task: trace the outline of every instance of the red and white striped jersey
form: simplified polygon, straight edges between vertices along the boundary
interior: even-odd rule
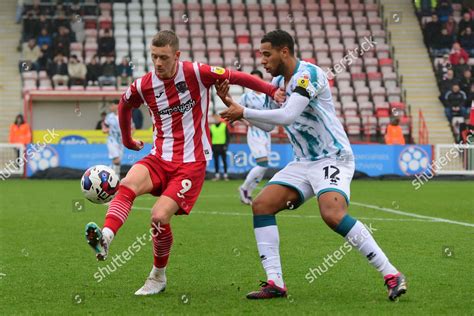
[[[147,105],[153,122],[153,143],[152,154],[166,161],[179,162],[190,162],[211,160],[212,155],[210,134],[208,124],[209,91],[211,86],[218,80],[229,79],[230,84],[235,83],[254,88],[271,95],[273,87],[261,81],[255,80],[253,76],[226,69],[188,61],[180,61],[177,65],[176,75],[170,79],[163,80],[158,77],[154,70],[133,82],[121,99],[135,107],[139,107],[143,103]]]

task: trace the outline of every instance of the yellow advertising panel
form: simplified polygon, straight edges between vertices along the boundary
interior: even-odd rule
[[[46,138],[49,144],[102,144],[107,142],[107,134],[105,134],[100,130],[63,130],[49,129],[47,130],[37,130],[33,131],[33,142],[45,142]],[[152,143],[152,138],[153,132],[151,128],[147,130],[137,130],[133,133],[133,137],[146,143]]]

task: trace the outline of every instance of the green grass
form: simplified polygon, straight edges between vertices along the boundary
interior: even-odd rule
[[[374,235],[394,265],[408,277],[408,293],[397,303],[388,302],[381,276],[355,251],[350,252],[332,268],[311,284],[304,278],[309,269],[322,264],[323,258],[343,245],[344,240],[325,225],[319,216],[315,200],[309,201],[297,211],[288,211],[278,216],[284,277],[289,289],[290,298],[265,301],[249,301],[244,298],[246,293],[257,288],[259,279],[265,279],[259,260],[253,235],[251,210],[239,203],[236,189],[240,182],[206,182],[202,194],[190,216],[173,218],[174,243],[168,269],[168,287],[164,293],[151,297],[135,297],[132,293],[142,285],[152,265],[152,249],[150,241],[126,263],[98,284],[93,274],[111,262],[97,262],[84,237],[84,225],[91,220],[102,225],[106,208],[86,202],[84,211],[73,211],[73,199],[82,199],[78,181],[30,181],[12,180],[0,182],[0,314],[165,314],[263,314],[268,315],[285,314],[435,314],[472,315],[474,311],[474,228],[442,222],[431,222],[411,217],[383,212],[354,205],[350,207],[350,213],[376,229]],[[474,224],[474,184],[470,182],[431,181],[416,192],[408,181],[353,181],[351,201]],[[111,245],[110,258],[130,247],[137,237],[148,232],[150,212],[136,208]],[[136,199],[135,206],[149,208],[154,202],[149,195]],[[454,256],[443,256],[443,246],[453,247]]]

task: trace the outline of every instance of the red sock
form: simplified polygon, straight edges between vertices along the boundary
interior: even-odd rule
[[[123,185],[120,185],[117,194],[110,204],[106,215],[105,220],[104,226],[112,230],[116,234],[117,232],[124,223],[125,222],[132,207],[133,202],[137,195],[129,188]]]
[[[153,252],[154,256],[154,266],[158,268],[166,267],[169,257],[170,251],[173,241],[173,237],[171,227],[170,224],[160,225],[158,230],[152,225]]]

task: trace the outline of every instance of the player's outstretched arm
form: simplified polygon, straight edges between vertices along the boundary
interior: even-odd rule
[[[223,81],[217,81],[215,85],[217,93],[217,94],[221,99],[227,107],[228,107],[232,106],[232,102],[238,105],[242,108],[243,108],[240,104],[236,103],[229,94],[229,82],[227,79]],[[265,131],[269,132],[273,130],[275,126],[272,124],[268,124],[248,119],[247,122]]]
[[[217,80],[215,84],[215,86],[217,94],[226,106],[229,107],[233,100],[229,93],[229,82],[226,78],[226,80]]]
[[[132,129],[132,106],[128,103],[124,102],[123,97],[119,103],[118,109],[119,117],[119,123],[122,135],[122,141],[124,146],[129,149],[139,151],[144,147],[144,142],[135,140],[131,137]]]
[[[256,77],[251,75],[244,72],[237,71],[231,70],[229,79],[229,83],[239,85],[250,89],[256,91],[264,93],[269,96],[273,98],[277,103],[283,103],[285,100],[285,93],[280,89]]]
[[[229,80],[229,83],[242,86],[252,90],[264,93],[273,98],[276,102],[281,103],[285,101],[285,94],[280,91],[280,89],[254,76],[243,72],[226,69],[219,67],[212,67],[206,64],[199,64],[200,75],[204,85],[209,87],[215,84],[217,80]]]
[[[282,125],[291,125],[303,111],[309,103],[309,98],[298,93],[292,93],[289,99],[286,107],[272,110],[259,110],[244,108],[234,102],[231,105],[228,109],[219,114],[224,118],[233,121],[244,118],[250,121],[257,121],[263,123]]]

